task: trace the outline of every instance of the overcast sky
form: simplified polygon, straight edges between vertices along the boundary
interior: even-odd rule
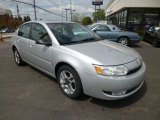
[[[46,9],[57,14],[65,16],[63,18],[59,16],[53,15],[42,10],[38,9],[36,9],[37,11],[37,17],[38,19],[47,20],[54,20],[58,21],[63,19],[64,21],[65,19],[66,14],[64,9],[66,8],[70,8],[70,0],[34,0],[36,1],[36,5]],[[18,4],[19,8],[19,9],[21,16],[27,15],[31,17],[32,20],[34,20],[34,14],[33,7],[28,5],[26,5],[19,3],[11,2],[11,0],[0,0],[0,7],[6,8],[11,10],[13,15],[17,15],[16,8],[16,4]],[[82,16],[91,16],[91,15],[94,11],[94,6],[92,4],[92,0],[72,0],[72,6],[73,10],[75,10],[74,14],[77,13],[81,15]],[[103,5],[100,7],[104,9],[105,7],[109,1],[110,0],[103,0]],[[18,0],[29,3],[33,4],[33,0]],[[68,17],[70,17],[69,15],[69,11],[68,13]],[[63,14],[62,12],[63,9]]]

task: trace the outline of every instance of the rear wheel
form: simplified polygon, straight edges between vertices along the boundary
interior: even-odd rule
[[[65,65],[63,65],[58,71],[57,75],[58,81],[60,88],[64,95],[70,98],[74,99],[79,98],[82,94],[82,86],[80,78],[78,74],[72,67]]]
[[[23,60],[22,60],[20,55],[17,49],[15,48],[13,52],[14,52],[14,57],[16,64],[20,66],[24,65],[24,64]]]
[[[154,40],[153,38],[153,44],[152,42],[153,47],[158,47],[159,43],[159,41],[156,37]]]
[[[122,44],[123,45],[128,46],[129,44],[129,39],[126,37],[122,37],[120,38],[119,38],[118,42]]]

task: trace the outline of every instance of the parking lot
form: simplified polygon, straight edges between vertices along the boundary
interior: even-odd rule
[[[11,47],[10,39],[8,39],[3,42],[4,43],[0,42],[0,120],[159,120],[160,116],[160,53],[160,48],[155,48],[151,45],[143,41],[136,45],[132,46],[132,48],[137,50],[142,56],[146,64],[147,68],[147,72],[146,81],[142,88],[135,94],[128,98],[122,100],[114,101],[109,101],[101,100],[87,96],[83,96],[80,100],[73,100],[66,97],[62,94],[55,79],[48,76],[28,65],[21,67],[17,66],[14,61],[12,52]]]

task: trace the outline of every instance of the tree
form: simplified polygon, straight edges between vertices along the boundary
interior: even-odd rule
[[[25,15],[23,21],[26,22],[27,22],[27,17]]]
[[[93,24],[92,23],[91,17],[83,17],[82,20],[82,24],[86,26],[87,25]]]
[[[92,14],[93,18],[95,21],[100,20],[105,20],[105,11],[103,9],[99,9],[101,10],[98,10]]]
[[[30,16],[25,17],[27,18],[27,21],[31,21],[31,20]]]

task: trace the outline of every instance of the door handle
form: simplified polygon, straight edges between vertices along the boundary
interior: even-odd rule
[[[33,47],[34,46],[30,44],[29,47]]]
[[[21,40],[17,40],[18,44],[20,41]]]

